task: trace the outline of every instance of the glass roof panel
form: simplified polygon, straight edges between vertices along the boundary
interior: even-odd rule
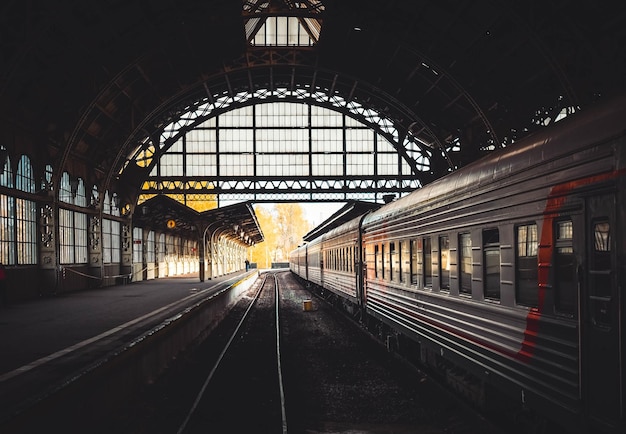
[[[251,46],[295,46],[306,47],[315,45],[319,40],[322,28],[322,22],[321,15],[325,8],[321,0],[294,1],[290,0],[243,0],[242,15],[244,19],[244,28],[246,39]]]

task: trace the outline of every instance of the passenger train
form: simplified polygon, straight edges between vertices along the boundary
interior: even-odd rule
[[[290,252],[290,270],[336,300],[407,355],[429,366],[472,403],[510,402],[524,412],[532,412],[573,432],[626,432],[626,294],[626,110],[626,98],[622,97],[565,119],[546,129],[454,172],[410,194],[349,221]]]

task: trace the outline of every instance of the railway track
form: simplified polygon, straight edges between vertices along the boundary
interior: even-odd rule
[[[206,341],[191,352],[177,359],[167,374],[156,383],[147,387],[139,400],[127,410],[126,420],[110,421],[118,433],[138,434],[177,433],[273,433],[393,432],[401,434],[419,432],[468,434],[500,432],[463,402],[446,391],[427,376],[391,354],[351,321],[337,313],[331,306],[320,299],[313,298],[313,309],[304,309],[303,300],[311,299],[312,294],[301,286],[291,273],[264,274]],[[276,278],[280,286],[280,311],[277,307]],[[284,380],[284,393],[281,384],[281,376]]]
[[[280,351],[280,335],[279,284],[275,273],[266,273],[260,286],[201,386],[185,418],[178,429],[177,434],[187,434],[199,432],[258,432],[287,433],[287,421]]]

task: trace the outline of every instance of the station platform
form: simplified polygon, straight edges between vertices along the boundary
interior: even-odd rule
[[[15,415],[42,399],[57,392],[77,378],[101,364],[125,347],[134,345],[148,334],[195,305],[245,280],[254,280],[257,270],[234,273],[207,281],[201,282],[196,274],[137,282],[128,284],[81,291],[0,307],[0,426]]]

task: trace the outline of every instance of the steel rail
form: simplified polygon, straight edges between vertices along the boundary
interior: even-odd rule
[[[186,428],[197,407],[202,399],[207,388],[210,382],[235,338],[239,333],[241,327],[247,318],[249,313],[261,294],[267,279],[267,274],[266,274],[255,296],[244,313],[236,328],[232,334],[204,382],[195,399],[186,417],[178,429],[177,434],[182,434]]]
[[[280,302],[279,289],[279,284],[277,274],[273,273],[275,281],[275,299],[276,297],[275,305],[276,327],[276,345],[277,363],[279,387],[281,402],[282,430],[283,434],[288,434],[286,412],[285,397],[281,363],[280,340],[280,327],[279,306]]]

